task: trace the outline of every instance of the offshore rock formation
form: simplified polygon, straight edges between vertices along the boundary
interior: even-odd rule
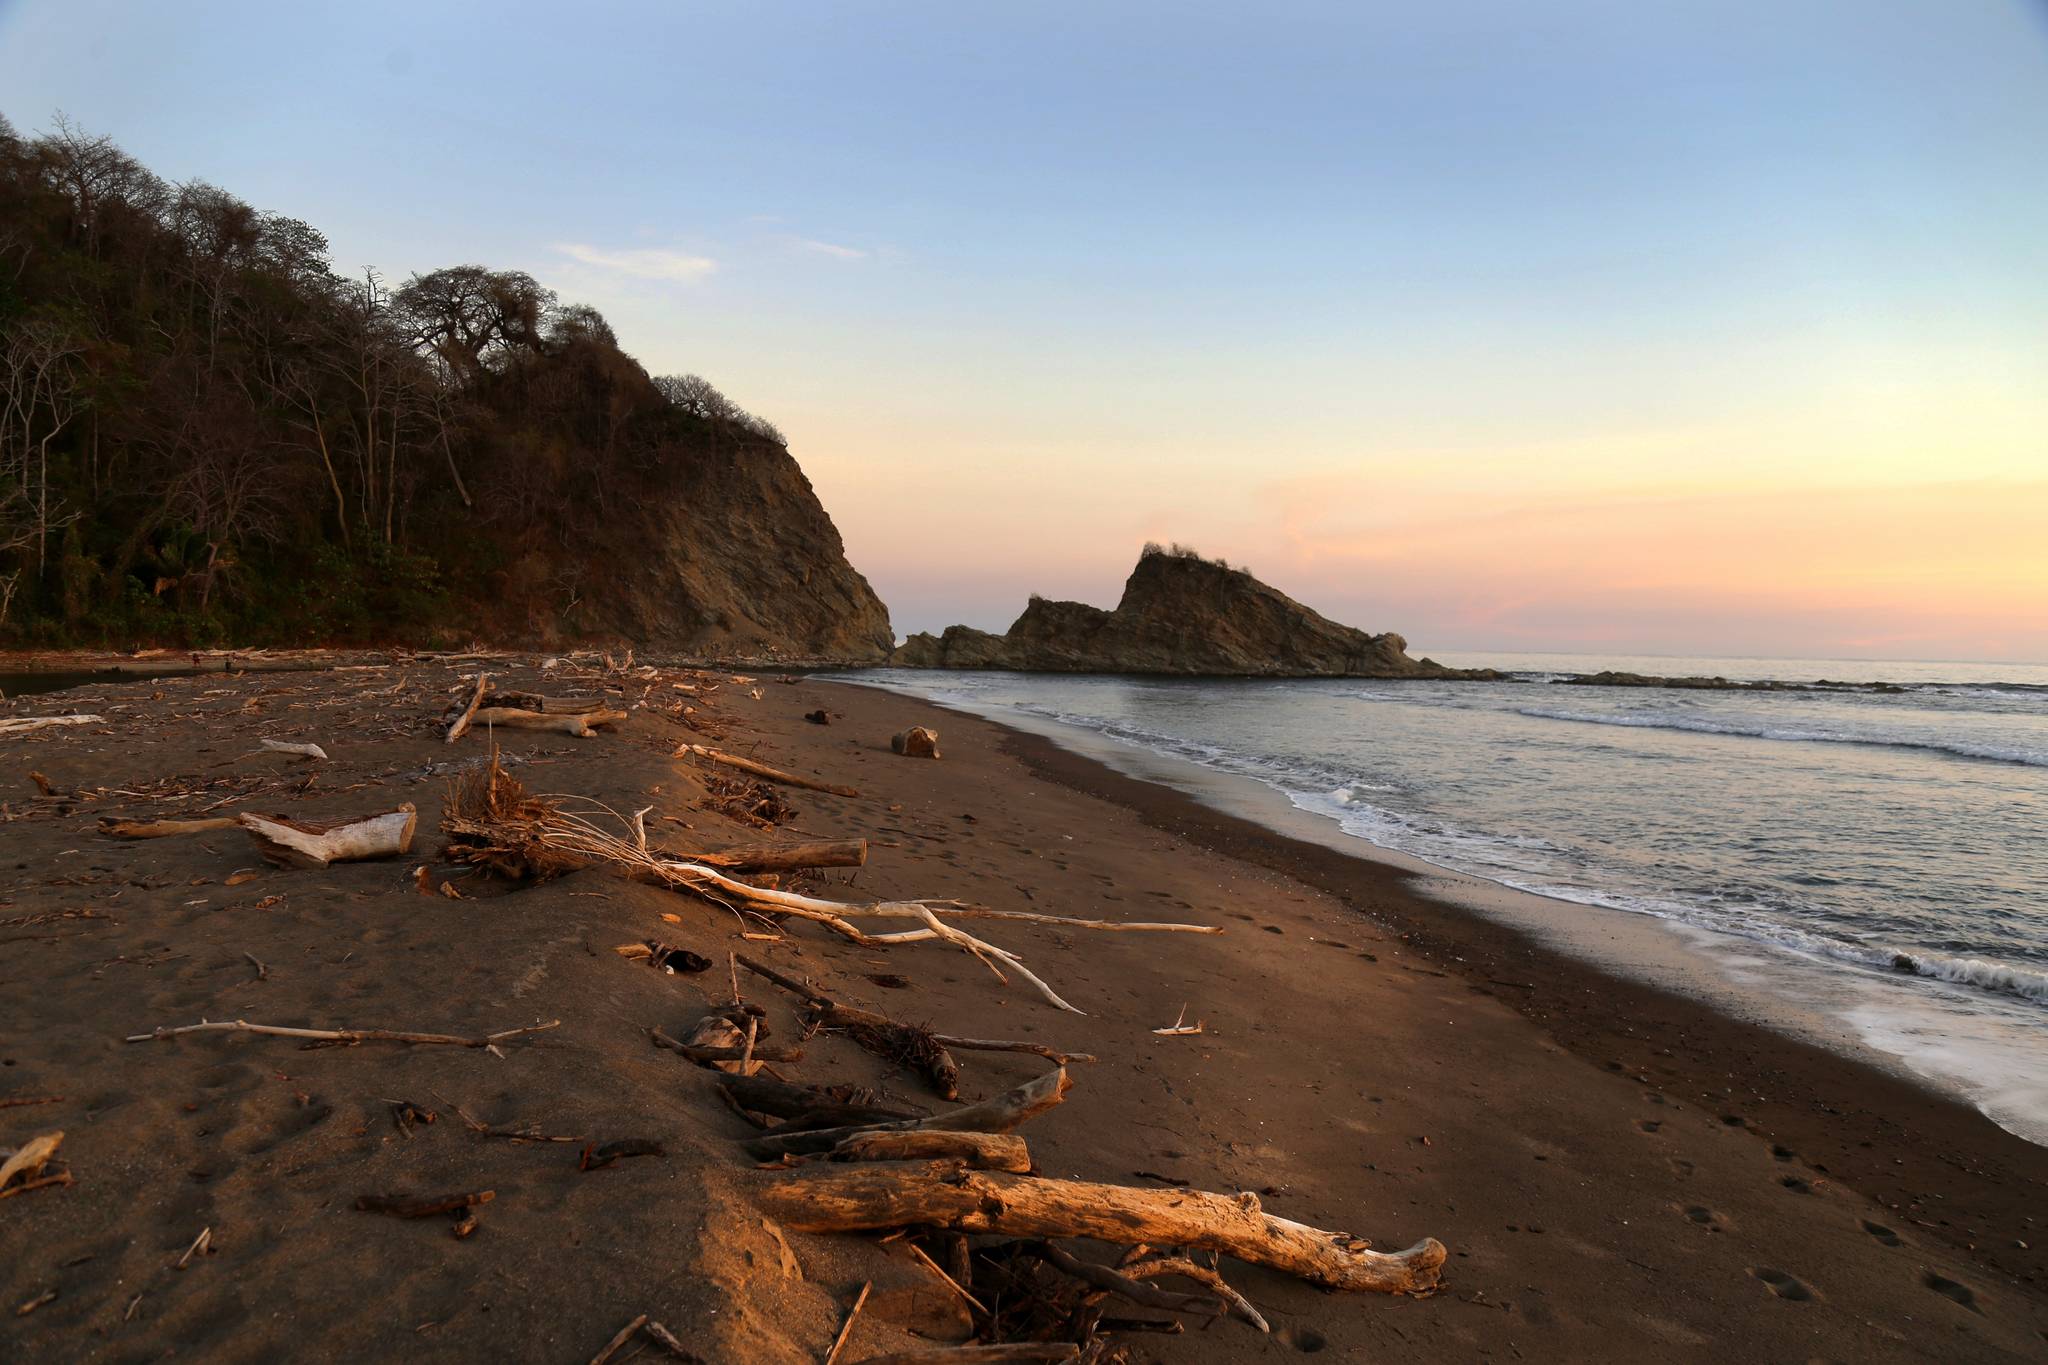
[[[891,655],[890,663],[904,667],[1009,669],[1027,671],[1285,677],[1460,678],[1498,677],[1490,670],[1457,670],[1407,655],[1405,639],[1393,633],[1374,635],[1333,622],[1245,572],[1181,549],[1146,546],[1115,610],[1035,597],[1004,636],[956,625],[938,635],[914,634]]]

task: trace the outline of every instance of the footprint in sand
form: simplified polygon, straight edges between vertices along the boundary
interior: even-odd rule
[[[1808,1302],[1816,1297],[1815,1292],[1808,1286],[1790,1274],[1770,1267],[1751,1267],[1749,1273],[1766,1285],[1775,1296],[1792,1302]]]
[[[1724,1215],[1702,1205],[1694,1205],[1684,1209],[1685,1217],[1711,1232],[1721,1232],[1727,1230],[1728,1222]]]
[[[1922,1282],[1929,1289],[1974,1312],[1982,1313],[1976,1304],[1974,1291],[1967,1286],[1929,1269],[1923,1273]]]
[[[1894,1230],[1882,1224],[1869,1220],[1861,1220],[1862,1229],[1885,1246],[1894,1247],[1901,1245],[1901,1240]]]
[[[1316,1353],[1324,1350],[1328,1340],[1320,1333],[1311,1328],[1295,1326],[1283,1326],[1274,1332],[1274,1338],[1304,1353]]]
[[[1655,1134],[1659,1132],[1662,1126],[1662,1120],[1639,1119],[1634,1122],[1638,1130],[1646,1134]]]
[[[1795,1193],[1808,1194],[1813,1193],[1813,1187],[1809,1182],[1802,1178],[1794,1176],[1781,1177],[1779,1182],[1781,1186]]]

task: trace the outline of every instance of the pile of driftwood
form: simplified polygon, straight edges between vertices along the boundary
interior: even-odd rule
[[[488,673],[480,673],[466,706],[459,711],[444,733],[445,743],[453,744],[477,726],[488,730],[497,727],[557,732],[581,738],[590,738],[598,728],[608,728],[627,718],[625,712],[611,710],[602,698],[561,698],[496,688]]]
[[[703,1025],[716,1024],[730,1041],[744,1019],[744,1046],[693,1046],[651,1029],[655,1042],[721,1073],[716,1081],[725,1104],[759,1131],[739,1145],[758,1168],[746,1183],[755,1201],[785,1228],[812,1233],[882,1231],[901,1241],[947,1295],[936,1312],[930,1295],[881,1296],[869,1312],[926,1335],[1014,1346],[1005,1358],[1105,1362],[1123,1359],[1119,1339],[1128,1332],[1180,1332],[1187,1317],[1205,1323],[1227,1315],[1270,1333],[1265,1314],[1224,1279],[1218,1258],[1227,1255],[1333,1289],[1421,1295],[1434,1290],[1446,1252],[1433,1238],[1390,1254],[1349,1233],[1320,1229],[1268,1214],[1255,1195],[1141,1188],[1039,1177],[1018,1127],[1064,1102],[1072,1084],[1066,1064],[1093,1059],[1062,1055],[1040,1044],[949,1037],[836,1002],[813,986],[736,954],[733,998],[689,1034],[710,1043]],[[799,1084],[769,1072],[765,1061],[798,1062],[799,1049],[765,1047],[767,1011],[740,997],[738,967],[776,983],[801,1000],[804,1036],[824,1027],[839,1030],[870,1051],[916,1070],[947,1100],[958,1099],[955,1050],[1031,1051],[1055,1058],[1056,1068],[987,1100],[930,1114],[862,1086]],[[1114,1261],[1094,1260],[1062,1239],[1083,1239],[1120,1249]],[[839,1337],[842,1346],[869,1297],[864,1290]]]
[[[1082,1014],[1010,951],[960,928],[960,920],[997,920],[1114,932],[1221,933],[1220,927],[1181,923],[1102,921],[993,908],[951,900],[926,899],[846,903],[753,884],[728,874],[703,854],[660,850],[649,844],[644,827],[587,798],[536,796],[494,762],[474,775],[450,785],[442,825],[449,860],[486,866],[518,876],[545,876],[582,867],[606,867],[642,881],[690,893],[771,927],[789,917],[813,921],[865,947],[885,947],[925,941],[945,941],[977,957],[1005,984],[1013,971],[1059,1009]],[[911,921],[918,927],[877,932],[857,926],[855,920]],[[606,824],[622,826],[616,834]]]
[[[1224,1280],[1215,1257],[1225,1254],[1335,1289],[1417,1294],[1433,1290],[1446,1250],[1433,1239],[1389,1254],[1348,1233],[1319,1229],[1267,1214],[1255,1195],[1128,1187],[1039,1177],[1018,1127],[1061,1103],[1072,1085],[1066,1065],[1091,1059],[1038,1044],[945,1035],[840,1002],[811,984],[734,953],[731,999],[676,1036],[650,1028],[652,1042],[716,1073],[722,1099],[758,1130],[741,1148],[761,1168],[747,1182],[756,1200],[785,1227],[809,1232],[912,1231],[905,1241],[957,1304],[953,1335],[1039,1352],[1003,1358],[1116,1360],[1123,1331],[1180,1331],[1183,1317],[1234,1316],[1266,1332],[1265,1316]],[[536,795],[493,763],[451,787],[443,810],[448,857],[526,879],[593,867],[698,897],[776,934],[784,920],[806,920],[867,947],[940,940],[974,954],[1002,979],[1014,972],[1060,1009],[1076,1010],[1010,951],[969,933],[960,922],[988,919],[1110,931],[1221,932],[1204,925],[1094,921],[929,899],[846,903],[755,884],[743,873],[864,862],[862,840],[767,849],[678,852],[651,845],[643,824],[587,799]],[[773,1068],[802,1062],[802,1043],[821,1030],[831,1030],[924,1080],[943,1101],[959,1100],[959,1052],[995,1050],[1044,1054],[1055,1068],[994,1098],[929,1114],[859,1086],[792,1082]],[[799,1037],[786,1043],[773,1035],[767,1009],[746,1000],[738,985],[741,968],[795,995],[801,1012]],[[620,946],[621,954],[696,972],[712,965],[699,956],[650,942]],[[704,761],[781,779],[795,776],[691,744],[683,752]],[[1074,1237],[1124,1248],[1115,1263],[1095,1261],[1059,1242]],[[1111,1313],[1111,1301],[1171,1316],[1135,1318]],[[871,927],[873,921],[910,922],[911,929]],[[967,1236],[1011,1239],[970,1245]]]

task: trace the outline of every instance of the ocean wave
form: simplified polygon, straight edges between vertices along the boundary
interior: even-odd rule
[[[1350,765],[1262,755],[1068,707],[962,698],[973,709],[1029,715],[1262,784],[1279,792],[1298,808],[1333,820],[1344,832],[1367,843],[1524,892],[1595,908],[1649,916],[1845,968],[1909,978],[2048,1006],[2048,970],[1937,950],[1888,946],[1876,937],[1867,940],[1811,931],[1798,923],[1812,908],[1773,902],[1741,887],[1660,894],[1620,889],[1616,873],[1587,851],[1533,836],[1481,832],[1374,799],[1403,789],[1370,779]],[[1785,740],[1860,744],[1946,751],[1960,756],[2048,767],[2048,753],[1767,725],[1662,713],[1605,714],[1531,707],[1516,713],[1543,719]]]
[[[1864,734],[1829,730],[1739,723],[1663,714],[1621,713],[1592,713],[1537,707],[1516,708],[1516,714],[1532,718],[1631,728],[1659,729],[1778,741],[1836,743],[1937,752],[1964,758],[2048,768],[2048,751],[2012,746]]]
[[[1804,955],[1880,972],[1919,977],[2048,1005],[2048,971],[1931,950],[1890,948],[1880,944],[1850,942],[1802,930],[1767,910],[1719,908],[1670,898],[1636,895],[1503,877],[1492,878],[1511,888],[1552,899],[1673,921]]]

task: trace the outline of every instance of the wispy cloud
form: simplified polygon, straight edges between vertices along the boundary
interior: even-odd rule
[[[638,278],[683,283],[697,282],[717,270],[717,262],[711,258],[684,252],[657,248],[609,250],[582,243],[556,243],[553,249],[586,266]]]
[[[793,244],[801,250],[841,260],[857,260],[866,259],[870,253],[865,250],[815,239],[797,238]]]

